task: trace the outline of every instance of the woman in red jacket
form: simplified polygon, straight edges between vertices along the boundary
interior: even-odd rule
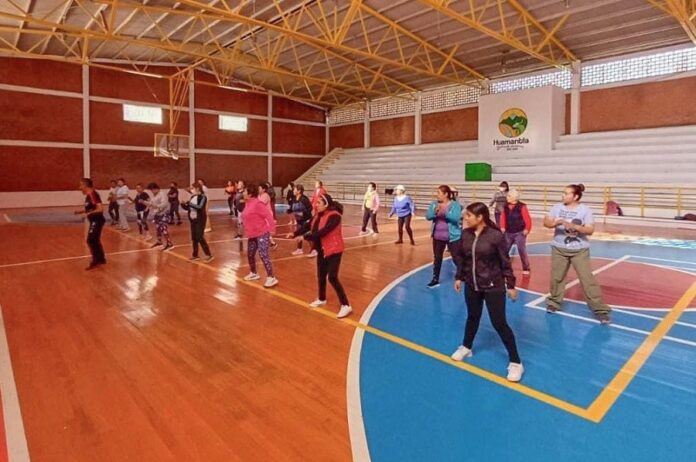
[[[338,277],[342,255],[344,250],[341,222],[343,206],[334,200],[327,193],[318,197],[316,201],[316,213],[312,219],[310,231],[305,234],[305,238],[313,243],[314,248],[317,252],[317,263],[319,298],[310,304],[310,307],[315,308],[326,305],[326,294],[327,278],[336,291],[341,304],[337,318],[343,318],[349,315],[352,311],[350,304]]]

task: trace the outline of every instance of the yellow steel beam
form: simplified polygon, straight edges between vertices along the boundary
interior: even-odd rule
[[[674,18],[682,27],[692,42],[696,44],[696,0],[646,0],[651,4]]]
[[[469,2],[468,11],[456,10],[449,4],[453,3],[445,0],[418,0],[422,3],[441,13],[510,47],[523,52],[551,66],[565,68],[578,58],[554,35],[567,18],[562,18],[559,24],[550,31],[545,28],[529,11],[516,0],[497,0],[494,6],[492,0],[487,0],[485,4],[477,7],[473,1]],[[489,15],[495,13],[500,26],[495,28],[484,23],[483,18],[485,14]],[[513,26],[504,11],[505,4],[517,12],[517,17],[511,19],[516,20],[517,25]],[[515,35],[520,22],[526,32],[522,38]]]
[[[209,24],[221,22],[236,24],[241,24],[248,29],[244,34],[253,34],[256,29],[264,29],[263,25],[268,23],[259,20],[243,16],[234,9],[228,12],[204,3],[193,2],[193,10],[171,9],[155,6],[150,6],[123,1],[118,4],[118,8],[130,10],[136,9],[152,19],[149,15],[164,14],[186,18],[195,18],[202,27],[209,29]],[[405,93],[413,93],[416,89],[386,75],[381,75],[379,81],[380,86],[385,90],[376,90],[372,88],[364,88],[359,86],[368,97],[380,96],[392,96]],[[354,75],[365,74],[374,75],[374,70],[330,49],[318,47],[321,52],[330,56],[344,65],[350,66],[353,70]],[[263,50],[257,47],[252,50],[258,59],[267,65],[265,52],[271,50]],[[213,54],[225,47],[214,38]],[[97,3],[113,5],[113,0],[96,0]],[[272,25],[273,31],[284,30],[284,26]],[[224,13],[223,15],[213,14],[211,10]],[[296,34],[292,34],[292,38],[297,41]],[[180,0],[178,4],[188,3]],[[194,67],[202,63],[194,63]],[[205,9],[205,14],[199,11]],[[299,22],[295,26],[299,28]],[[361,81],[357,77],[355,81]]]
[[[474,75],[467,69],[462,69],[463,77],[440,74],[427,66],[419,66],[412,64],[408,64],[406,57],[396,59],[376,54],[364,49],[351,47],[344,44],[334,44],[330,37],[337,37],[338,33],[333,31],[329,20],[324,16],[313,13],[310,7],[302,7],[296,13],[313,22],[318,33],[314,34],[302,32],[299,27],[293,29],[286,21],[276,24],[242,15],[236,11],[207,5],[197,0],[179,0],[179,4],[188,6],[192,9],[168,10],[170,14],[185,15],[195,15],[211,21],[234,23],[241,23],[278,34],[288,36],[294,40],[308,45],[325,52],[329,52],[337,59],[343,58],[346,62],[346,54],[352,55],[358,58],[371,60],[397,69],[409,71],[414,74],[425,75],[448,83],[469,84],[480,79],[480,75]],[[119,3],[119,8],[138,8],[142,10],[160,11],[165,9],[158,7],[145,7],[141,5],[123,1]],[[106,2],[111,4],[114,0],[95,0],[99,2]],[[323,0],[317,0],[313,5],[321,5]],[[205,14],[201,15],[197,10],[205,10]],[[369,70],[368,66],[363,66],[363,70]],[[303,21],[297,24],[304,25]]]
[[[337,81],[332,81],[297,73],[281,68],[262,65],[251,60],[239,50],[231,49],[220,49],[198,45],[189,44],[181,46],[175,42],[164,43],[156,40],[135,39],[110,32],[86,30],[76,27],[63,24],[56,24],[49,21],[41,20],[28,16],[23,16],[0,12],[0,18],[16,20],[24,17],[28,23],[35,27],[43,27],[44,29],[32,28],[24,32],[32,35],[51,36],[61,40],[67,37],[83,40],[88,39],[98,41],[108,40],[148,47],[172,53],[180,53],[194,58],[215,61],[224,66],[230,63],[234,63],[240,67],[245,67],[301,81],[306,85],[328,86],[338,95],[345,100],[359,101],[367,95],[374,96],[393,96],[390,93],[378,90],[372,90],[366,93],[363,88],[353,86]],[[211,56],[212,51],[221,51],[219,55]],[[16,29],[4,27],[0,29],[14,30]],[[312,101],[326,104],[328,101]],[[71,47],[66,44],[66,48],[70,51]],[[289,90],[287,96],[293,96]],[[337,103],[329,101],[332,105]]]

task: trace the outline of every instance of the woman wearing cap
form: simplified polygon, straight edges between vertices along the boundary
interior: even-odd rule
[[[516,189],[511,189],[507,195],[507,205],[500,217],[500,227],[505,236],[509,253],[513,245],[516,245],[521,259],[523,270],[523,275],[530,275],[530,265],[526,247],[526,241],[532,227],[532,221],[526,204],[519,201],[520,192]]]
[[[411,219],[415,212],[415,204],[411,198],[411,197],[405,194],[405,188],[402,184],[395,187],[395,195],[391,211],[388,215],[390,219],[395,213],[398,219],[398,239],[395,244],[403,244],[403,229],[405,225],[410,241],[411,245],[415,245],[411,224]]]
[[[341,204],[333,200],[329,194],[318,196],[316,203],[316,213],[312,219],[309,232],[305,233],[305,239],[314,243],[314,248],[317,252],[317,263],[319,298],[310,304],[310,308],[317,308],[326,304],[326,286],[327,278],[336,291],[341,304],[337,318],[343,318],[353,312],[342,285],[338,278],[341,260],[344,249],[344,244],[341,223],[343,208]]]

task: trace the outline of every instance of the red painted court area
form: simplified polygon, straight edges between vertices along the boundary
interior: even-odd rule
[[[606,303],[615,306],[632,307],[641,309],[654,308],[670,309],[674,305],[693,282],[693,276],[686,273],[639,262],[623,261],[605,269],[600,269],[616,261],[598,257],[592,257],[592,266],[594,270],[602,270],[596,275]],[[543,294],[548,292],[551,261],[549,256],[538,256],[530,255],[531,275],[523,276],[519,257],[513,257],[513,267],[518,278],[518,286],[525,289]],[[567,288],[566,298],[579,301],[585,301],[580,284]],[[568,273],[567,279],[569,283],[577,278],[572,266]]]

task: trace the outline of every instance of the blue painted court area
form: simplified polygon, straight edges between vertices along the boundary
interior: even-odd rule
[[[624,391],[598,424],[540,399],[533,398],[481,376],[370,333],[365,332],[360,357],[359,388],[366,439],[372,461],[647,461],[696,461],[696,353],[696,312],[685,312],[680,319],[681,325],[674,325]],[[517,301],[508,305],[508,319],[514,331],[526,371],[522,384],[544,394],[582,408],[589,407],[668,312],[664,310],[641,310],[638,317],[629,310],[614,313],[612,327],[598,325],[584,303],[565,303],[563,312],[586,319],[546,314],[544,310],[525,306],[539,297],[539,293],[521,292]],[[463,297],[452,290],[454,267],[446,260],[439,289],[426,289],[432,270],[430,265],[400,281],[381,299],[370,318],[368,325],[447,356],[461,343],[467,313]],[[696,261],[696,252],[693,248],[594,241],[592,252],[595,257],[614,258],[630,255],[678,261],[681,269]],[[468,363],[504,378],[508,361],[506,351],[485,314]],[[548,244],[530,246],[531,254],[548,253]],[[669,266],[669,262],[654,260],[656,264]]]

